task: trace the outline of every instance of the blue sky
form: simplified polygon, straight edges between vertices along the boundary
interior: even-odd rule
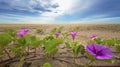
[[[68,23],[80,23],[87,24],[85,23],[92,24],[109,24],[113,23],[114,24],[120,23],[120,0],[0,0],[0,23],[3,24],[30,24],[51,24]]]

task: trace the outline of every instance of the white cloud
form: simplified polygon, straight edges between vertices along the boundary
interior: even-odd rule
[[[71,11],[72,9],[75,5],[74,4],[79,0],[73,0],[75,1],[71,0],[52,0],[52,3],[56,3],[60,6],[55,9],[52,9],[52,12],[44,12],[40,15],[48,17],[54,17],[52,18],[63,15]]]
[[[9,9],[13,10],[14,9],[22,11],[22,10],[30,12],[38,12],[39,16],[39,17],[26,16],[10,14],[4,15],[6,17],[2,17],[10,20],[12,18],[14,18],[21,21],[17,21],[15,22],[22,23],[51,23],[55,22],[56,17],[60,17],[64,15],[68,15],[73,14],[78,12],[81,13],[87,10],[88,8],[89,10],[89,7],[93,5],[93,3],[97,2],[94,0],[90,1],[92,0],[0,0],[1,3],[1,1],[7,3],[9,5],[8,8],[0,7],[0,8],[5,9]],[[58,7],[54,8],[53,6],[55,5],[57,6],[58,4]],[[88,21],[84,21],[82,22],[86,22]],[[48,11],[49,10],[51,11]]]
[[[50,12],[45,12],[41,13],[41,16],[43,16],[47,18],[57,19],[55,18],[60,17],[67,15],[71,15],[77,12],[81,13],[85,11],[87,9],[92,5],[93,1],[92,2],[89,0],[52,0],[52,3],[56,3],[60,6],[55,9],[51,9],[53,10]]]
[[[18,15],[10,14],[7,14],[0,16],[1,19],[0,20],[1,22],[0,23],[9,23],[7,24],[12,23],[25,24],[51,24],[55,21],[53,19],[44,17],[34,17],[26,16]]]
[[[8,8],[0,7],[0,8],[5,9],[12,9],[10,10],[14,9],[19,10],[23,10],[32,12],[36,12],[40,13],[40,16],[42,13],[42,16],[45,16],[48,17],[46,16],[50,17],[48,16],[52,17],[50,16],[54,17],[67,14],[75,13],[77,11],[81,12],[86,9],[88,9],[88,6],[89,8],[91,4],[95,2],[95,0],[90,1],[92,0],[0,0],[0,2],[3,2],[7,4],[8,6]],[[58,5],[58,7],[56,8],[51,7],[54,5]],[[51,11],[46,11],[49,10]]]
[[[9,8],[5,8],[0,6],[0,9],[6,9],[15,10],[13,9],[19,10],[23,10],[33,12],[42,12],[43,11],[44,12],[51,9],[52,8],[56,9],[55,8],[51,6],[57,5],[54,3],[53,4],[51,0],[0,0],[0,3],[2,3],[2,6],[6,6]]]
[[[77,23],[90,24],[105,24],[103,23],[107,24],[105,23],[111,24],[115,24],[120,23],[120,19],[119,21],[120,17],[113,17],[111,18],[103,18],[91,19],[86,19],[79,21],[72,21],[68,23]]]
[[[41,19],[46,18],[46,20],[52,19],[50,20],[52,20],[56,18],[57,17],[71,13],[76,6],[79,1],[79,0],[15,0],[9,1],[5,0],[3,1],[9,5],[9,7],[8,5],[9,9],[14,10],[12,9],[14,9],[22,11],[22,10],[32,12],[38,12],[40,17],[38,18]],[[52,6],[57,5],[59,6],[55,8]],[[8,9],[8,8],[2,8],[4,9]],[[81,1],[83,0],[80,0]],[[3,7],[0,7],[1,8]],[[48,11],[49,10],[51,11]]]
[[[94,0],[90,1],[92,0],[52,0],[53,3],[56,3],[60,6],[58,8],[54,9],[52,9],[52,12],[43,12],[41,15],[43,16],[57,18],[55,17],[60,17],[66,15],[73,15],[75,13],[81,13],[88,10],[89,8],[90,10],[89,6],[90,8],[94,3],[98,2]]]
[[[34,17],[24,16],[11,14],[7,14],[3,16],[0,16],[1,19],[0,20],[1,22],[0,23],[9,23],[7,24],[12,23],[25,24],[54,24],[57,22],[53,21],[55,20],[49,17],[48,18],[44,17]],[[120,22],[119,18],[120,20],[120,17],[106,18],[102,18],[98,16],[95,17],[94,15],[91,19],[89,18],[88,18],[81,20],[76,21],[64,22],[65,23],[69,23],[73,24],[76,23],[89,24],[100,24],[109,23],[116,24],[114,23],[119,23]],[[61,23],[60,21],[59,23]]]

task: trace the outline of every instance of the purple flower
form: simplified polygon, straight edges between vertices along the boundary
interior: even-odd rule
[[[55,33],[56,38],[57,37],[60,36],[60,33]]]
[[[87,45],[87,47],[86,48],[89,53],[93,55],[98,59],[109,59],[113,57],[114,55],[108,46],[101,45],[94,43]]]
[[[24,29],[20,31],[23,32],[25,34],[26,34],[30,31],[28,29]]]
[[[21,30],[16,34],[22,38],[25,37],[23,36],[29,32],[29,30],[28,29],[25,29]]]
[[[79,32],[70,32],[71,37],[72,35],[72,37],[74,41],[75,37],[78,33]]]
[[[88,38],[93,39],[97,37],[97,35],[95,34],[93,34]]]

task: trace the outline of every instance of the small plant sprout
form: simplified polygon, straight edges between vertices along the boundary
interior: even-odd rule
[[[77,63],[77,58],[80,52],[81,53],[82,53],[84,49],[84,48],[81,43],[82,42],[74,42],[73,44],[72,42],[71,48],[72,46],[72,50],[74,57],[73,61],[74,59],[74,63]],[[75,65],[75,67],[76,67],[76,66]]]
[[[54,54],[56,54],[58,50],[58,48],[56,46],[63,43],[63,40],[60,38],[56,38],[53,36],[47,36],[43,39],[43,43],[45,47],[45,53],[47,58],[52,57],[50,56],[54,56]]]
[[[91,54],[97,59],[111,59],[114,55],[108,46],[98,44],[94,43],[88,45],[87,46],[86,50]]]
[[[51,34],[55,34],[53,33],[57,32],[57,28],[53,28],[51,31]]]
[[[63,32],[62,35],[63,35],[63,39],[67,38],[69,35],[69,33],[67,32]]]
[[[36,56],[36,48],[40,46],[41,46],[41,41],[39,37],[31,35],[27,35],[24,37],[27,47],[28,45],[28,55],[29,53],[29,46],[33,47],[35,50],[34,56]]]
[[[25,35],[30,31],[28,29],[25,29],[21,30],[16,34],[22,38],[25,36],[23,35]]]
[[[74,40],[76,36],[79,32],[70,32],[71,37],[72,35],[73,40]]]
[[[39,32],[41,35],[44,34],[45,30],[41,28],[42,29],[38,29],[36,30],[38,34]]]
[[[11,58],[10,53],[7,51],[8,45],[12,40],[12,37],[8,34],[0,34],[0,55],[3,55],[4,53],[4,52],[8,55],[9,59]]]
[[[17,31],[13,29],[5,29],[5,31],[4,32],[10,35],[14,38],[16,35]]]
[[[43,67],[51,67],[50,63],[47,62],[43,64]]]
[[[107,44],[104,42],[106,41],[100,38],[96,37],[93,36],[92,39],[91,38],[88,42],[88,44],[94,43],[101,44]]]

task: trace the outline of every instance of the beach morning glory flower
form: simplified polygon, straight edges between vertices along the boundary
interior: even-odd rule
[[[60,33],[55,33],[56,38],[57,37],[60,36]]]
[[[113,57],[114,55],[108,46],[98,44],[94,43],[87,45],[86,50],[91,54],[94,56],[95,56],[96,59],[109,59]]]
[[[25,29],[21,30],[16,34],[22,38],[25,37],[23,36],[29,32],[29,30],[28,29]]]
[[[88,38],[93,39],[97,37],[97,35],[95,34],[93,34]]]
[[[72,35],[72,37],[74,41],[75,37],[78,33],[79,32],[70,32],[71,37]]]

